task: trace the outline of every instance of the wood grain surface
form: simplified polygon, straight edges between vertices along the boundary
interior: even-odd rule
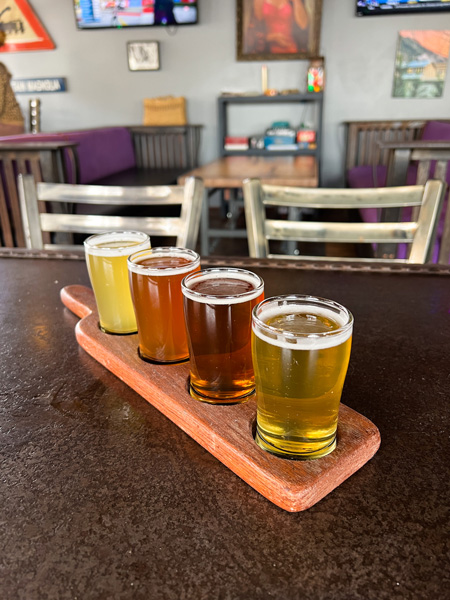
[[[259,178],[266,184],[305,187],[318,187],[318,164],[316,158],[311,156],[278,156],[258,157],[236,156],[234,157],[224,157],[192,170],[179,177],[177,181],[180,185],[184,184],[187,177],[192,176],[201,177],[206,188],[241,188],[243,180],[249,178]]]
[[[282,509],[292,512],[302,511],[312,506],[333,490],[371,459],[380,446],[380,435],[376,426],[363,416],[343,404],[340,409],[338,432],[338,442],[336,450],[324,458],[307,461],[292,461],[276,457],[260,449],[253,440],[253,432],[256,415],[256,402],[254,398],[243,404],[228,406],[215,406],[199,402],[191,398],[188,392],[189,372],[189,363],[174,365],[154,365],[140,360],[137,351],[137,335],[119,336],[104,334],[99,328],[94,296],[92,290],[84,286],[72,285],[61,289],[61,298],[64,305],[81,318],[75,329],[77,341],[84,350],[133,389],[257,491]]]

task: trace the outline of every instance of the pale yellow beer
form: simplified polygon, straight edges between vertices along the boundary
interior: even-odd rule
[[[126,334],[138,331],[131,297],[127,263],[128,256],[136,252],[150,247],[150,240],[147,234],[139,232],[127,232],[123,231],[94,235],[84,241],[87,266],[98,309],[100,326],[105,333]]]
[[[329,300],[305,296],[282,296],[275,298],[270,298],[259,304],[253,311],[252,336],[252,352],[255,375],[257,406],[257,422],[256,441],[260,447],[274,454],[288,458],[304,459],[324,457],[335,449],[339,407],[343,387],[350,357],[353,321],[351,313],[341,305]]]

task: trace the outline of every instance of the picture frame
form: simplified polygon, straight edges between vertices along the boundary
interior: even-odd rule
[[[154,71],[160,69],[159,48],[159,42],[155,41],[135,41],[127,43],[128,66],[130,71]]]
[[[293,60],[312,59],[319,56],[320,35],[322,8],[322,0],[236,0],[236,21],[237,61]]]

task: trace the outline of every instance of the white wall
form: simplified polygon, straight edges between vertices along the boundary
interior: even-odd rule
[[[64,93],[17,96],[28,119],[28,100],[32,97],[41,97],[42,131],[55,131],[104,125],[139,124],[142,120],[142,98],[169,94],[187,97],[189,122],[204,124],[201,159],[204,163],[217,157],[218,145],[216,121],[217,109],[216,97],[223,91],[244,91],[260,89],[260,62],[237,62],[235,58],[235,0],[200,0],[200,25],[181,27],[172,34],[162,28],[136,28],[132,29],[77,31],[71,0],[30,0],[32,5],[56,44],[56,50],[2,54],[0,58],[16,78],[51,77],[67,77],[68,91]],[[400,29],[450,29],[450,13],[358,18],[354,16],[354,0],[324,0],[322,25],[321,52],[326,58],[326,89],[325,93],[323,170],[324,182],[330,185],[342,183],[342,172],[344,141],[342,122],[346,120],[367,119],[450,118],[450,72],[447,79],[444,95],[441,99],[394,99],[391,95],[397,34]],[[129,72],[125,44],[134,40],[160,40],[161,71],[153,72]],[[307,61],[273,61],[268,63],[270,88],[304,88]],[[264,128],[275,118],[292,118],[294,125],[297,117],[289,112],[279,114],[245,111],[232,115],[233,134],[250,128],[249,133],[255,133],[258,127]]]

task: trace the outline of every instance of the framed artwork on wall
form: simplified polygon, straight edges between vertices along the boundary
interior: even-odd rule
[[[438,98],[443,96],[450,48],[450,30],[415,30],[411,31],[400,31],[398,41],[395,64],[393,96],[400,98]]]
[[[292,59],[296,60],[314,58],[319,55],[320,34],[322,6],[322,0],[237,0],[237,13],[236,17],[237,27],[237,61],[281,60]]]
[[[129,70],[134,71],[145,71],[160,70],[159,52],[159,42],[155,41],[137,41],[135,42],[128,42],[127,46],[128,56],[128,62]]]

